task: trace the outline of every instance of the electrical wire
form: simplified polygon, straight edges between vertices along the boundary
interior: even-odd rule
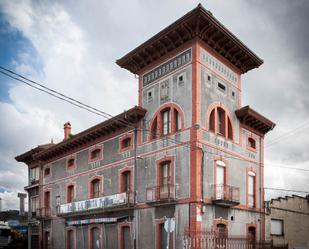
[[[27,85],[52,96],[64,101],[77,107],[85,110],[105,118],[106,119],[114,119],[122,123],[126,126],[130,128],[136,128],[132,123],[116,117],[103,111],[82,102],[45,86],[37,82],[4,67],[0,66],[0,73],[11,78]],[[198,149],[208,154],[214,155],[218,155],[218,153],[203,150],[201,147],[177,140],[170,137],[160,137],[161,140],[167,139],[166,140],[178,145],[182,145],[190,149],[196,150]],[[304,171],[309,171],[309,170],[305,169],[288,167],[282,166],[270,166],[268,163],[267,166],[274,167],[279,167],[289,169]],[[154,132],[147,129],[138,129],[144,131],[153,136],[158,137],[160,134]],[[230,156],[224,155],[224,158],[228,158],[237,160],[242,161],[249,161],[234,156]],[[301,128],[309,123],[306,123],[295,129],[297,130],[301,129]],[[281,137],[279,137],[275,139],[273,143],[276,141]]]

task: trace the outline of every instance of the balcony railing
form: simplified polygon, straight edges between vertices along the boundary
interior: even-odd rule
[[[134,202],[134,193],[132,192],[125,192],[116,194],[112,195],[104,196],[101,197],[74,202],[63,204],[57,207],[57,214],[61,216],[62,215],[68,215],[73,214],[79,212],[85,212],[99,210],[104,209],[102,210],[107,210],[109,209],[114,210],[117,208],[123,207],[127,207],[131,206]]]
[[[146,202],[149,203],[161,203],[175,201],[176,197],[176,192],[175,185],[169,184],[166,185],[151,187],[146,188]]]
[[[35,213],[37,218],[47,218],[51,216],[51,208],[49,207],[42,207],[44,208],[40,208],[36,209],[36,212]]]
[[[212,194],[213,192],[212,199],[213,203],[224,206],[234,206],[239,204],[240,203],[239,198],[239,188],[237,187],[221,184],[213,184],[212,187]]]

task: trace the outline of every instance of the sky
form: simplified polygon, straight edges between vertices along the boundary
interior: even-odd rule
[[[87,1],[29,1],[5,0],[0,2],[0,65],[13,70],[31,79],[114,115],[137,105],[137,80],[134,75],[116,65],[115,61],[194,8],[200,3],[262,59],[264,63],[261,67],[248,72],[242,76],[243,96],[243,105],[249,105],[276,123],[275,129],[267,134],[265,141],[265,187],[309,191],[309,68],[309,28],[309,1],[303,0],[294,1],[284,0],[209,0],[205,1],[171,0],[144,1],[138,0],[122,1],[118,0],[110,1],[93,0]],[[102,117],[86,112],[36,90],[0,75],[0,197],[3,201],[3,209],[18,209],[17,192],[24,192],[24,188],[27,184],[27,168],[25,164],[15,162],[14,157],[38,145],[52,141],[61,142],[63,134],[63,124],[67,121],[72,121],[73,133],[77,133],[93,125],[103,121]],[[285,195],[289,192],[267,190],[269,195]],[[300,168],[306,170],[295,170],[289,168]]]

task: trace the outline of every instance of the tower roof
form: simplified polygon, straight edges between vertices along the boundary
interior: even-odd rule
[[[243,73],[260,66],[263,62],[263,61],[214,17],[210,11],[208,11],[199,4],[198,6],[176,21],[139,46],[121,58],[116,61],[117,64],[135,74],[148,65],[185,43],[197,37],[199,38],[207,44],[218,53],[229,61]]]

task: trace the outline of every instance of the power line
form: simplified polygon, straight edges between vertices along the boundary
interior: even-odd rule
[[[92,113],[99,115],[107,119],[113,118],[122,123],[124,123],[132,128],[134,128],[134,126],[130,123],[122,119],[120,119],[105,112],[82,102],[57,91],[47,87],[39,83],[13,71],[8,69],[1,66],[0,65],[0,69],[7,71],[5,72],[4,72],[0,70],[1,73],[11,78],[26,84],[29,86],[46,93],[57,98],[79,107],[83,106],[85,110],[93,110]],[[21,79],[14,77],[17,76],[21,78]],[[11,74],[15,75],[15,76],[9,75]],[[33,86],[33,84],[35,85],[37,86]],[[40,87],[35,87],[38,86]]]
[[[47,87],[42,84],[28,78],[24,76],[6,68],[0,66],[0,73],[1,73],[11,78],[27,85],[50,95],[68,103],[97,115],[98,115],[107,119],[115,119],[122,123],[126,126],[132,128],[136,128],[132,124],[122,119],[120,119],[108,113],[98,109],[66,95],[57,91]],[[159,139],[170,141],[175,144],[182,145],[188,148],[195,150],[200,149],[204,153],[215,155],[219,154],[208,151],[203,150],[201,147],[195,146],[172,138],[168,137],[162,137]],[[278,167],[296,170],[305,171],[309,171],[309,170],[305,169],[296,168],[280,166],[270,166],[273,167]],[[139,129],[157,137],[159,137],[160,134],[151,131],[147,129]],[[225,155],[224,158],[228,158],[237,160],[242,161],[248,161],[234,156],[229,156]],[[306,125],[307,123],[297,128],[297,130]],[[274,140],[278,140],[278,138]]]

